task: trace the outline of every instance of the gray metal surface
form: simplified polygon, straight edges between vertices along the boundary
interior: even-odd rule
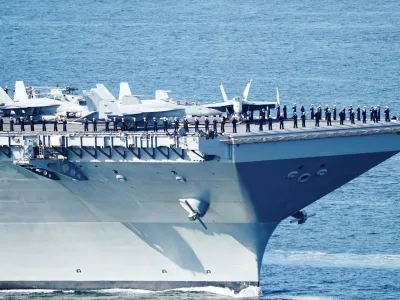
[[[400,151],[400,140],[396,124],[378,125],[366,127],[358,126],[343,130],[309,130],[310,138],[237,144],[225,142],[226,136],[209,139],[193,136],[181,137],[173,149],[183,151],[166,156],[167,145],[162,144],[165,135],[152,136],[150,142],[132,144],[134,151],[124,143],[116,145],[120,135],[84,135],[69,133],[63,137],[74,137],[69,141],[60,138],[55,134],[48,138],[42,134],[0,134],[0,141],[3,145],[0,163],[0,235],[3,245],[0,249],[0,288],[31,288],[72,289],[123,287],[162,289],[210,284],[241,289],[248,283],[258,285],[261,260],[269,238],[280,221],[372,168]],[[206,230],[196,221],[189,221],[187,212],[180,204],[180,199],[199,199],[208,203],[209,207],[203,218]],[[250,138],[259,138],[270,135],[277,138],[289,135],[301,136],[305,131],[295,130],[251,134]],[[40,153],[29,152],[29,147],[37,146],[39,137],[50,157],[43,160]],[[55,172],[60,180],[43,176],[43,170]],[[87,180],[80,180],[69,173],[74,170]],[[98,151],[95,156],[93,150],[111,148],[113,153]],[[249,138],[243,133],[233,139],[238,141]],[[141,157],[137,155],[136,149],[141,149]],[[365,130],[372,134],[358,134]],[[140,134],[129,134],[140,139]],[[32,172],[28,167],[42,172]],[[313,137],[322,134],[325,138]]]

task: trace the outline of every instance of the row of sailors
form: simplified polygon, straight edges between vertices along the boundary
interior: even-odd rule
[[[264,108],[260,113],[259,120],[259,130],[263,131],[263,126],[268,120],[268,129],[272,131],[273,118],[269,114],[267,119]],[[319,123],[322,117],[322,111],[320,105],[310,118],[315,119],[315,126],[319,127]],[[370,117],[371,121],[380,122],[380,116],[379,111],[371,107],[371,113]],[[327,122],[327,126],[332,126],[332,112],[326,105],[325,114],[325,119]],[[346,118],[346,111],[344,107],[339,113],[340,125],[343,125]],[[220,132],[224,134],[227,118],[221,116],[220,125]],[[349,111],[351,124],[355,124],[355,112],[351,105]],[[297,128],[298,117],[295,108],[292,115],[293,122],[293,128]],[[239,121],[236,115],[232,120],[233,133],[237,133],[237,125]],[[212,130],[216,133],[218,132],[217,127],[218,121],[216,117],[212,118]],[[246,132],[250,132],[250,125],[251,123],[250,116],[247,116],[244,121],[246,125]],[[128,131],[128,126],[126,120],[122,117],[121,127],[121,131]],[[133,131],[138,131],[138,122],[134,116],[131,123]],[[300,117],[302,123],[302,127],[306,127],[306,117],[305,112],[301,108],[302,113]],[[285,117],[282,113],[278,118],[280,125],[280,129],[284,129],[284,123]],[[168,133],[168,118],[162,118],[164,132]],[[204,127],[207,133],[210,129],[210,120],[205,116]],[[185,117],[183,121],[183,126],[186,132],[189,132],[189,120]],[[174,128],[174,132],[177,132],[179,128],[179,119],[175,117],[173,122]],[[153,132],[158,132],[158,120],[154,116],[153,121]],[[143,121],[143,130],[147,132],[149,125],[148,119],[145,117]],[[200,122],[196,116],[194,123],[194,130],[198,133]],[[84,120],[84,132],[89,132],[89,121],[86,117]],[[113,118],[113,131],[119,131],[117,118]],[[362,120],[365,124],[367,118],[366,107],[364,106],[362,112]],[[105,119],[105,131],[110,132],[110,119]],[[97,119],[92,118],[93,132],[97,132]],[[32,115],[29,122],[31,131],[34,131],[35,124]],[[25,131],[25,122],[23,117],[20,120],[21,131]],[[42,124],[42,131],[46,131],[47,120],[43,117]],[[14,119],[10,116],[10,131],[14,131]],[[67,120],[62,118],[63,131],[67,131]],[[390,121],[388,107],[385,110],[385,121]],[[0,115],[0,131],[3,131],[3,127],[4,121]],[[53,131],[58,131],[58,123],[55,119],[54,124]],[[357,112],[357,120],[361,121],[360,109],[358,107]],[[336,120],[336,111],[334,108],[333,119]]]
[[[31,131],[35,131],[35,123],[33,117],[31,116],[29,121],[30,129]],[[21,117],[19,122],[20,126],[20,131],[25,131],[25,119]],[[15,121],[13,117],[10,117],[9,124],[10,122],[10,131],[15,131],[14,125]],[[62,121],[62,130],[66,132],[67,130],[67,121],[64,117],[61,121]],[[47,120],[43,117],[42,124],[42,131],[46,131],[47,129]],[[4,131],[4,121],[2,117],[0,115],[0,131]],[[58,123],[56,120],[54,123],[53,131],[58,131]]]
[[[357,109],[353,109],[352,105],[349,106],[348,112],[350,116],[350,121],[352,113],[357,114],[357,120],[361,121],[361,115],[366,115],[367,111],[366,105],[362,110],[359,104]],[[369,112],[371,121],[380,121],[381,112],[380,105],[375,106],[377,107],[371,106]],[[322,110],[320,104],[316,109],[312,103],[310,110],[310,119],[315,120],[318,116],[321,120]],[[346,118],[346,110],[345,105],[337,114],[337,108],[334,104],[332,113],[333,117],[333,121],[337,119],[337,115],[343,115],[344,121]],[[384,111],[385,117],[385,121],[388,122],[390,121],[390,111],[387,105]],[[287,107],[285,104],[283,107],[283,118],[287,120]],[[278,104],[276,108],[277,113],[276,116],[278,120],[281,115],[281,109]],[[268,107],[266,112],[263,108],[259,115],[268,115],[271,113]],[[325,116],[325,120],[327,120],[327,115],[330,108],[326,104],[324,110]],[[292,107],[292,112],[297,112],[297,107],[296,102]],[[301,106],[300,110],[301,114],[305,113],[305,107]]]

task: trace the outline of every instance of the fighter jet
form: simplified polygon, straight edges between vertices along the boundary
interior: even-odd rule
[[[36,98],[34,97],[28,98],[24,84],[22,81],[17,81],[15,86],[14,101],[1,89],[0,94],[0,110],[3,111],[5,115],[25,116],[32,116],[37,120],[41,120],[44,118],[47,120],[53,120],[58,117],[64,116],[68,116],[68,113],[71,113],[83,115],[87,113],[88,109],[85,107],[68,102],[64,102],[52,99],[44,98]]]
[[[165,117],[169,118],[176,117],[182,117],[185,115],[185,111],[181,106],[162,101],[151,102],[153,101],[140,100],[137,95],[132,95],[128,83],[124,82],[120,84],[120,92],[118,100],[111,93],[103,84],[98,84],[95,86],[97,87],[83,93],[87,99],[87,103],[92,102],[98,111],[98,118],[102,119],[114,117],[118,118],[127,117],[136,117],[137,120],[141,120],[145,117],[150,118],[156,117],[157,118]]]
[[[226,111],[230,114],[235,114],[239,116],[243,113],[247,113],[249,111],[261,110],[263,108],[275,108],[276,105],[279,104],[279,92],[276,88],[277,96],[277,101],[252,101],[248,100],[249,93],[252,81],[252,80],[247,84],[243,93],[243,97],[237,96],[229,100],[224,87],[221,82],[220,88],[224,102],[206,104],[204,105],[208,108],[216,109],[220,111]]]

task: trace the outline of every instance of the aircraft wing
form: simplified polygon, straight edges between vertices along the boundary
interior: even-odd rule
[[[214,103],[204,104],[205,107],[215,109],[220,111],[225,112],[227,108],[233,108],[233,104],[232,101],[226,101],[228,102],[224,102]]]
[[[277,104],[276,101],[243,101],[242,104],[245,109],[245,107],[255,109],[261,109],[267,107],[267,106],[271,108],[275,108],[276,104]]]

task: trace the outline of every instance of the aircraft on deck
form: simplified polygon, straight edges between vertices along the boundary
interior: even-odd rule
[[[74,87],[68,86],[63,87],[55,86],[31,86],[26,88],[28,94],[30,98],[45,98],[57,100],[70,102],[82,106],[86,106],[86,103],[82,95],[79,95],[77,91],[80,89]]]
[[[246,86],[242,97],[239,96],[229,100],[222,84],[220,86],[224,101],[224,102],[202,104],[198,102],[193,102],[191,103],[173,100],[173,99],[169,97],[170,90],[156,90],[155,99],[149,100],[141,100],[142,103],[157,106],[163,106],[165,103],[174,104],[184,109],[187,116],[195,117],[196,116],[200,117],[205,116],[235,115],[240,116],[248,112],[258,111],[264,108],[275,108],[278,103],[279,105],[279,92],[276,88],[277,96],[277,101],[252,101],[248,100],[248,97],[252,80]],[[124,90],[126,89],[130,91],[128,83],[122,83],[125,87],[120,89],[120,94],[119,99],[121,100],[124,95]]]
[[[0,108],[6,116],[14,116],[18,118],[21,117],[33,116],[35,120],[41,120],[43,117],[47,120],[53,120],[60,117],[80,117],[85,115],[89,112],[87,107],[81,106],[70,102],[62,101],[46,98],[37,98],[33,96],[33,93],[28,97],[23,81],[17,81],[15,86],[14,99],[13,101],[1,88],[0,95]]]
[[[221,82],[220,88],[223,98],[223,102],[207,104],[203,105],[209,108],[218,110],[222,112],[226,112],[230,114],[235,114],[239,116],[248,112],[258,111],[264,108],[265,110],[268,106],[271,110],[271,108],[275,108],[278,103],[279,105],[279,92],[276,88],[277,97],[276,101],[254,101],[248,100],[249,93],[252,81],[251,79],[247,84],[243,93],[243,97],[239,96],[229,99],[225,91],[223,84]]]
[[[134,117],[139,121],[144,119],[144,117],[151,119],[155,117],[158,119],[164,117],[170,118],[177,117],[182,117],[185,115],[185,111],[183,107],[175,104],[162,101],[144,100],[140,100],[137,95],[132,95],[128,83],[124,82],[120,84],[120,92],[118,100],[111,93],[103,84],[97,84],[95,89],[94,87],[88,91],[84,91],[84,95],[87,99],[87,104],[92,103],[98,112],[97,117],[100,119],[110,118],[115,117],[119,119],[123,117]]]

